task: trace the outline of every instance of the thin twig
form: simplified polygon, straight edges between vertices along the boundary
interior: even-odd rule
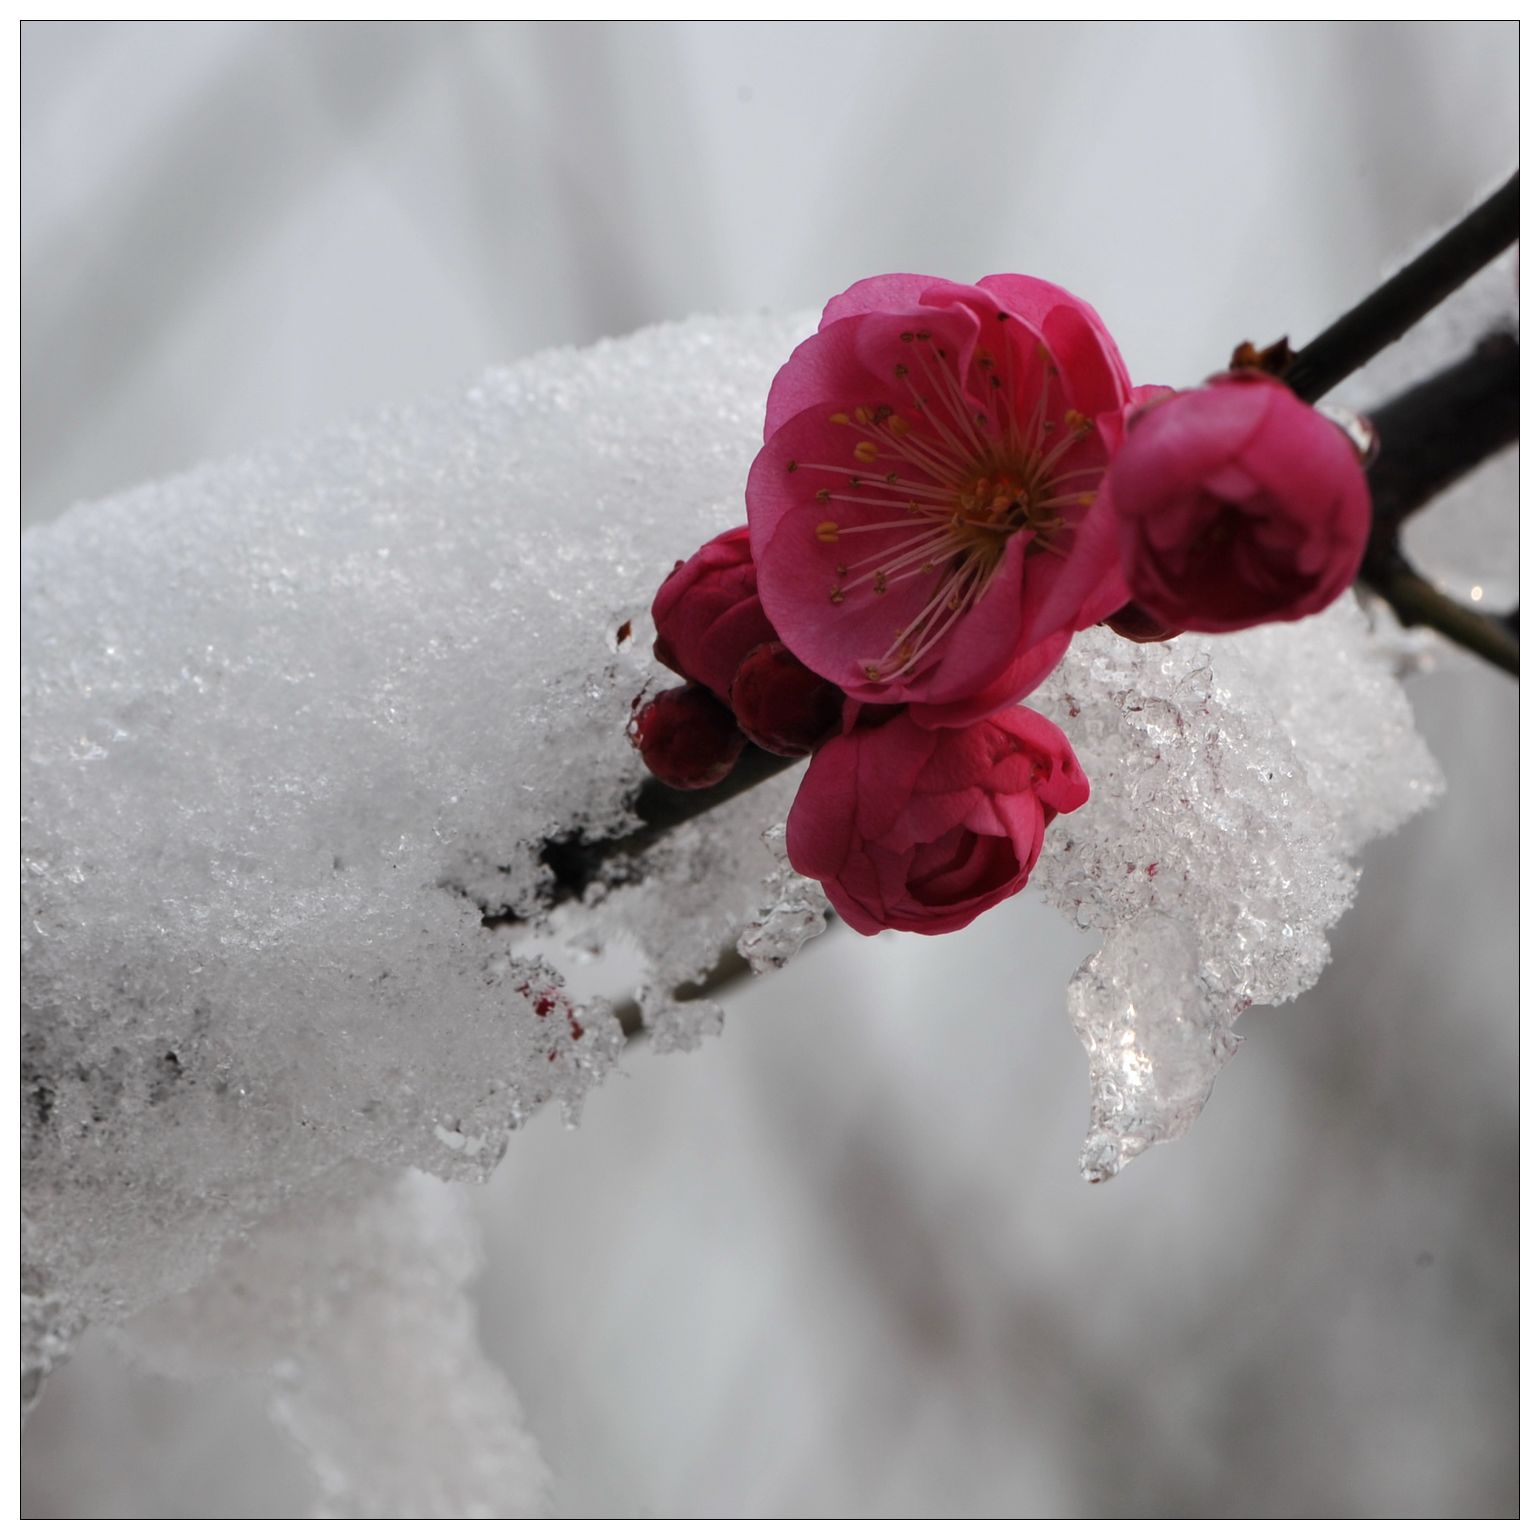
[[[1519,365],[1517,340],[1500,332],[1484,339],[1465,359],[1403,393],[1370,414],[1380,436],[1381,452],[1368,477],[1374,500],[1374,527],[1358,580],[1388,600],[1402,624],[1426,626],[1518,677],[1519,671],[1517,612],[1510,619],[1481,613],[1444,594],[1416,572],[1400,546],[1400,531],[1407,518],[1484,461],[1519,439]]]
[[[1398,551],[1378,565],[1372,578],[1366,575],[1361,579],[1388,601],[1403,626],[1419,625],[1437,631],[1460,646],[1518,677],[1519,673],[1519,641],[1502,619],[1482,614],[1447,596],[1418,574]]]
[[[1389,345],[1519,238],[1519,175],[1516,171],[1507,183],[1418,256],[1294,355],[1281,376],[1302,399],[1313,403]]]
[[[642,780],[634,807],[642,825],[630,834],[603,840],[588,840],[582,830],[566,832],[545,842],[540,858],[552,875],[552,888],[546,896],[551,906],[572,898],[581,898],[588,887],[602,877],[612,881],[632,865],[664,835],[749,790],[799,761],[774,755],[749,744],[728,776],[714,787],[693,791],[678,791],[650,776]]]

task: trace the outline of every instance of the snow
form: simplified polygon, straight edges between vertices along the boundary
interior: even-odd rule
[[[400,1172],[484,1181],[527,1116],[553,1100],[571,1116],[619,1058],[623,1034],[606,998],[634,991],[656,1048],[690,1048],[722,1024],[716,1002],[678,997],[735,938],[755,971],[782,966],[825,922],[816,889],[788,871],[777,832],[796,783],[794,770],[686,826],[587,896],[578,918],[552,917],[541,847],[554,834],[624,832],[639,767],[622,731],[632,701],[655,677],[647,605],[662,573],[709,535],[737,521],[770,376],[811,323],[807,317],[692,321],[490,372],[460,396],[388,412],[77,510],[23,539],[24,1391],[35,1392],[86,1322],[124,1323],[148,1361],[189,1372],[235,1360],[275,1375],[280,1415],[313,1455],[329,1513],[538,1513],[545,1482],[510,1389],[479,1357],[463,1289],[475,1266],[451,1194]],[[1089,807],[1056,823],[1032,887],[1102,940],[1070,987],[1070,1018],[1091,1056],[1092,1120],[1081,1169],[1094,1180],[1190,1125],[1235,1045],[1240,1012],[1308,989],[1327,960],[1326,932],[1351,900],[1361,847],[1426,805],[1440,787],[1380,636],[1350,596],[1313,622],[1139,647],[1099,629],[1083,636],[1033,702],[1067,730],[1093,782]],[[422,1446],[395,1387],[442,1408],[443,1424]],[[582,953],[601,949],[636,975],[600,988]]]
[[[450,1180],[483,1180],[502,1156],[510,1130],[551,1099],[571,1112],[619,1056],[622,1032],[605,1002],[574,999],[544,952],[542,843],[563,830],[624,830],[640,767],[623,731],[631,701],[653,674],[645,617],[660,572],[740,514],[743,469],[759,439],[767,382],[808,322],[797,318],[690,323],[489,373],[460,397],[387,412],[301,443],[269,448],[72,512],[23,538],[24,1385],[34,1391],[85,1321],[120,1322],[207,1279],[230,1244],[322,1190],[341,1216],[383,1174],[411,1168]],[[673,1000],[757,911],[773,860],[759,837],[791,793],[783,784],[666,842],[638,888],[604,917],[607,936],[633,931],[640,996],[660,1046],[688,1046],[721,1018],[712,1002]]]

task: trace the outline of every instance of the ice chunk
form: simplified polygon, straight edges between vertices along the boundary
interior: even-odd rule
[[[1230,1025],[1244,1008],[1291,999],[1314,983],[1330,954],[1324,934],[1352,901],[1356,851],[1424,807],[1442,787],[1439,773],[1412,722],[1410,707],[1351,593],[1320,617],[1223,636],[1183,635],[1167,643],[1134,645],[1100,626],[1078,636],[1062,664],[1032,700],[1069,734],[1093,787],[1087,807],[1051,826],[1034,882],[1059,908],[1108,939],[1071,988],[1070,1013],[1091,1058],[1092,1122],[1081,1170],[1102,1181],[1150,1144],[1185,1133],[1235,1044]]]
[[[785,966],[801,950],[802,946],[827,928],[828,905],[820,882],[800,876],[792,868],[786,853],[785,823],[773,824],[765,833],[764,840],[777,865],[765,880],[766,903],[738,940],[737,949],[756,975]]]
[[[1154,1143],[1185,1135],[1206,1102],[1219,1070],[1240,1044],[1229,1023],[1233,1011],[1204,981],[1195,939],[1187,928],[1168,917],[1157,914],[1121,928],[1079,970],[1068,991],[1070,1017],[1091,1064],[1091,1126],[1082,1155],[1081,1170],[1090,1182],[1105,1180]]]

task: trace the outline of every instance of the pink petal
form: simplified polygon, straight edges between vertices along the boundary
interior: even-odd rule
[[[858,755],[856,739],[844,735],[825,742],[813,756],[788,814],[786,834],[788,858],[793,868],[804,875],[827,881],[840,871],[848,860],[854,835],[855,773]]]
[[[881,840],[903,813],[912,796],[914,785],[936,744],[935,735],[919,727],[905,714],[879,728],[852,735],[857,748],[854,772],[857,833],[866,842]]]
[[[1067,290],[1044,280],[1016,274],[995,274],[980,279],[978,286],[1000,301],[1003,306],[1029,324],[1040,329],[1050,312],[1059,307],[1071,308],[1082,316],[1095,339],[1102,361],[1120,383],[1125,397],[1132,388],[1130,377],[1110,332],[1094,308]],[[1071,359],[1060,358],[1061,366],[1070,366]],[[1056,353],[1059,349],[1050,341]]]
[[[881,901],[882,886],[870,857],[864,852],[855,852],[842,876],[822,878],[825,894],[841,919],[859,934],[871,936],[891,927],[886,915],[886,907]]]
[[[996,799],[992,804],[1004,827],[1002,831],[1010,839],[1017,858],[1029,872],[1035,865],[1041,851],[1046,825],[1043,806],[1036,797],[1023,796]]]
[[[895,273],[875,276],[860,280],[829,301],[825,307],[820,322],[820,331],[849,316],[876,312],[906,310],[914,308],[924,290],[938,281],[924,275]]]
[[[1021,700],[1051,674],[1067,649],[1073,634],[1067,629],[1047,636],[1025,651],[1015,655],[1004,670],[972,695],[953,700],[911,703],[908,711],[918,725],[935,728],[963,726],[986,717]]]
[[[978,335],[978,320],[973,311],[958,303],[943,309],[913,304],[898,309],[847,314],[825,323],[819,332],[798,346],[772,382],[767,403],[765,434],[767,440],[799,413],[821,406],[826,413],[885,402],[907,415],[912,408],[912,395],[894,373],[896,366],[913,362],[913,346],[902,341],[905,332],[929,331],[953,351],[954,357],[970,358]]]

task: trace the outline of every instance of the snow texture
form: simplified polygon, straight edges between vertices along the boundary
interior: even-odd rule
[[[1187,1132],[1237,1043],[1232,1023],[1246,1007],[1288,1001],[1314,983],[1330,955],[1324,934],[1351,902],[1357,874],[1351,859],[1362,845],[1423,808],[1442,786],[1439,775],[1354,597],[1347,594],[1324,615],[1215,638],[1186,634],[1168,643],[1137,645],[1101,627],[1082,635],[1033,701],[1070,735],[1093,787],[1088,807],[1050,829],[1034,884],[1079,924],[1107,938],[1070,985],[1070,1015],[1090,1059],[1093,1115],[1080,1166],[1088,1180],[1103,1181],[1152,1144]]]
[[[410,1167],[449,1180],[484,1180],[519,1123],[548,1100],[574,1107],[620,1054],[620,1025],[603,1002],[577,1003],[538,952],[549,880],[539,852],[560,831],[623,831],[641,768],[623,732],[632,700],[653,678],[647,610],[661,573],[715,531],[741,519],[743,473],[759,441],[767,382],[811,322],[802,318],[688,323],[490,373],[459,398],[388,412],[296,445],[270,448],[73,512],[23,538],[23,889],[24,1391],[33,1394],[85,1321],[120,1322],[207,1280],[228,1246],[304,1203],[319,1235],[351,1218],[381,1175]],[[773,860],[759,836],[785,810],[794,776],[672,838],[603,919],[607,936],[629,933],[644,959],[639,995],[658,1044],[685,1047],[721,1021],[714,1004],[673,998],[758,911]],[[391,1366],[337,1340],[332,1389],[370,1401],[354,1374],[388,1395]],[[324,1391],[294,1423],[325,1420]],[[525,1511],[527,1494],[512,1492],[499,1511]]]
[[[776,832],[796,784],[795,770],[694,822],[584,896],[584,942],[553,925],[542,845],[557,833],[624,833],[640,769],[623,731],[632,701],[653,683],[649,599],[672,562],[741,517],[744,474],[758,445],[767,385],[811,319],[689,322],[491,372],[460,397],[395,411],[77,510],[23,538],[24,1395],[35,1391],[86,1322],[121,1323],[149,1361],[186,1372],[232,1365],[272,1375],[279,1415],[313,1454],[329,1514],[513,1514],[540,1511],[544,1478],[507,1385],[479,1358],[463,1287],[474,1266],[449,1196],[400,1172],[482,1181],[523,1119],[551,1100],[570,1114],[619,1057],[621,1025],[603,999],[581,1001],[553,962],[600,944],[637,960],[636,995],[655,1046],[686,1049],[722,1024],[719,1006],[688,995],[734,935],[755,970],[782,965],[825,921],[816,890],[787,869]],[[1308,988],[1328,957],[1324,933],[1352,898],[1355,851],[1427,802],[1439,784],[1386,656],[1351,597],[1298,626],[1137,647],[1099,629],[1083,636],[1034,701],[1070,734],[1094,786],[1089,807],[1056,823],[1033,885],[1105,942],[1071,985],[1071,1016],[1092,1057],[1093,1119],[1082,1168],[1095,1179],[1192,1122],[1235,1039],[1237,1013]]]
[[[481,1355],[467,1289],[481,1265],[479,1238],[466,1193],[414,1173],[390,1178],[377,1173],[338,1173],[329,1190],[291,1206],[226,1251],[213,1275],[198,1287],[145,1311],[119,1333],[123,1346],[164,1373],[196,1378],[221,1369],[267,1376],[275,1415],[309,1457],[321,1496],[315,1516],[333,1518],[479,1518],[543,1516],[549,1503],[550,1477],[505,1377]]]

